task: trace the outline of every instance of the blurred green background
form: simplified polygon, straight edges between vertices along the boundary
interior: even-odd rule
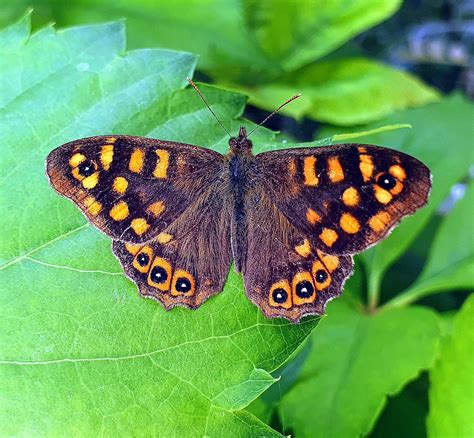
[[[357,437],[474,437],[474,302],[471,295],[474,285],[474,108],[474,5],[472,1],[424,0],[172,0],[161,2],[148,0],[2,1],[0,12],[0,86],[1,114],[3,228],[9,238],[2,238],[3,356],[0,434],[6,435],[233,436]],[[43,175],[43,160],[49,150],[70,139],[111,132],[144,135],[193,143],[225,151],[226,137],[192,91],[184,89],[187,74],[208,85],[201,88],[225,125],[235,132],[239,123],[258,123],[273,109],[298,91],[304,96],[273,117],[255,138],[257,152],[303,142],[342,142],[336,135],[367,131],[386,125],[408,123],[414,128],[358,136],[355,141],[384,145],[408,152],[428,164],[433,174],[433,189],[428,206],[405,222],[383,243],[356,258],[356,274],[348,281],[343,297],[328,305],[328,314],[320,321],[312,317],[297,328],[280,321],[267,322],[243,297],[242,281],[231,273],[225,291],[195,312],[175,310],[168,315],[154,304],[140,300],[110,254],[108,239],[89,229],[81,215],[50,191]],[[131,366],[101,365],[115,356],[132,360]],[[87,275],[69,279],[67,268]],[[170,357],[153,356],[178,348]],[[111,275],[104,280],[95,276],[101,271]],[[84,257],[84,246],[91,250],[92,258]],[[85,292],[99,290],[100,299]],[[72,307],[79,292],[85,296]],[[139,331],[144,323],[151,333]]]

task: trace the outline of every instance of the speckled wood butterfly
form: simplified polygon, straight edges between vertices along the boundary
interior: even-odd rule
[[[282,317],[297,323],[304,315],[323,314],[327,302],[340,294],[345,281],[353,269],[352,255],[362,251],[384,238],[403,217],[413,213],[427,202],[431,184],[429,168],[416,159],[398,151],[370,145],[357,144],[289,149],[262,153],[254,156],[245,128],[241,127],[238,136],[229,140],[229,152],[225,155],[197,146],[148,138],[118,135],[85,138],[65,144],[51,152],[47,159],[47,173],[55,190],[75,202],[91,223],[113,239],[113,250],[128,276],[137,284],[141,295],[157,300],[167,309],[179,305],[195,309],[207,299],[222,290],[232,259],[237,272],[243,273],[246,294],[269,318]]]

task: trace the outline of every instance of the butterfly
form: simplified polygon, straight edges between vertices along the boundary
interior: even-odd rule
[[[198,146],[149,138],[121,135],[98,136],[76,140],[60,146],[48,155],[46,165],[47,174],[55,190],[75,203],[93,225],[113,239],[112,249],[128,277],[137,284],[140,295],[158,301],[168,310],[177,305],[196,309],[206,300],[222,290],[232,261],[237,272],[243,274],[246,295],[268,318],[281,317],[295,323],[308,314],[322,315],[328,301],[340,295],[345,281],[353,270],[353,256],[385,238],[402,217],[413,213],[427,202],[431,185],[430,170],[417,159],[395,150],[364,144],[344,144],[335,146],[296,148],[252,154],[252,145],[245,128],[241,127],[237,137],[230,137],[227,155]]]

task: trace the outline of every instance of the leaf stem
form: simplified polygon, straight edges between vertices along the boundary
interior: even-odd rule
[[[371,273],[368,280],[368,308],[369,312],[375,311],[377,307],[379,302],[380,292],[381,280],[381,276],[378,271],[375,273]]]

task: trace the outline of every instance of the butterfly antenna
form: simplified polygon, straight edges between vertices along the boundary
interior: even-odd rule
[[[283,107],[300,97],[301,97],[301,94],[297,94],[292,97],[283,103],[254,128],[247,136],[248,138],[253,133],[259,128],[268,120],[274,115],[280,111]]]
[[[194,89],[198,94],[206,106],[212,114],[223,129],[229,136],[230,137],[232,137],[228,130],[225,127],[211,108],[210,106],[201,92],[191,78],[188,77],[186,78],[189,83]]]

